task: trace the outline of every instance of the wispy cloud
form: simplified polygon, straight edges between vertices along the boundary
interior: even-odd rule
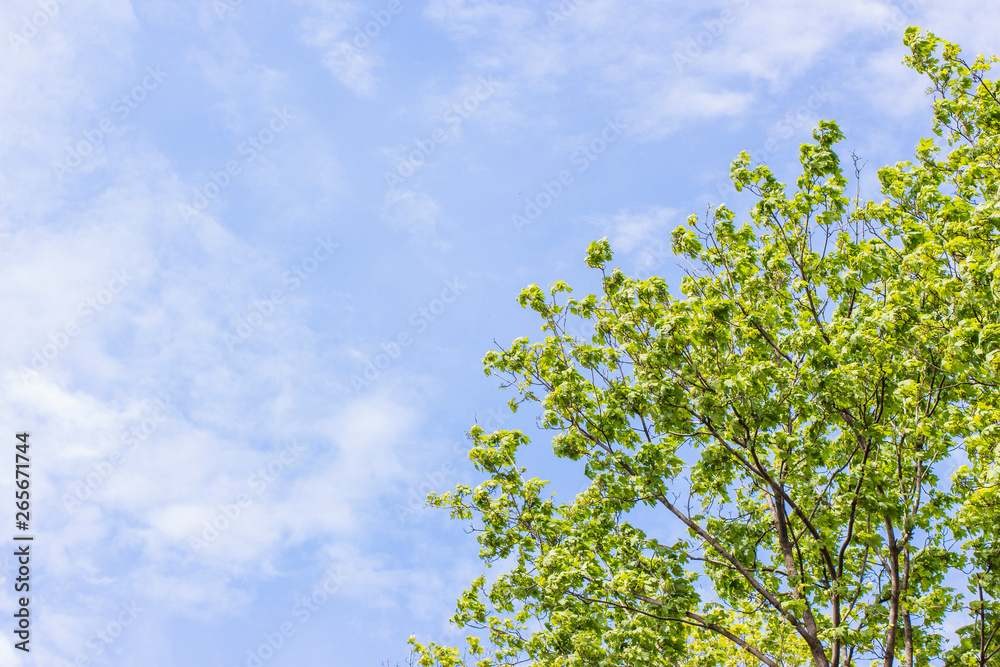
[[[361,97],[372,97],[378,88],[375,70],[381,62],[377,45],[384,32],[388,31],[398,15],[407,10],[411,3],[406,0],[386,0],[379,6],[365,12],[353,4],[328,0],[303,0],[312,13],[300,22],[300,38],[304,44],[321,52],[321,62],[342,85]]]
[[[630,253],[638,249],[647,247],[651,244],[669,244],[669,234],[679,222],[677,209],[655,206],[642,212],[636,213],[623,211],[610,218],[601,218],[594,221],[608,237],[613,249],[625,253]]]
[[[348,660],[372,655],[419,625],[440,633],[454,595],[478,569],[474,545],[439,513],[417,522],[397,520],[429,479],[439,491],[471,473],[453,450],[478,405],[496,405],[492,383],[483,380],[478,360],[493,341],[533,329],[511,298],[524,283],[559,279],[597,231],[643,273],[671,270],[665,239],[701,186],[726,170],[729,158],[704,157],[729,140],[777,159],[794,160],[795,145],[816,116],[838,113],[869,150],[910,146],[911,119],[929,105],[921,82],[899,65],[902,23],[925,21],[944,36],[989,51],[998,10],[962,0],[957,9],[867,0],[811,7],[784,0],[720,0],[701,6],[645,0],[458,0],[345,2],[304,0],[286,5],[230,0],[58,2],[58,13],[36,21],[39,0],[10,0],[0,12],[0,298],[9,323],[0,337],[0,422],[31,431],[40,453],[34,479],[47,586],[40,596],[38,665],[71,665],[77,657],[150,667],[200,659],[183,651],[201,641],[229,654],[203,659],[237,661],[335,566],[344,568],[343,584],[314,618],[372,612],[372,627],[335,625],[318,640],[296,635],[283,651],[326,651],[334,643]],[[133,601],[146,611],[100,656],[92,641]],[[786,133],[777,125],[808,101],[812,86],[831,81],[829,99]],[[0,640],[0,664],[20,664],[6,633]],[[320,267],[317,238],[341,246]],[[291,118],[279,134],[269,123],[286,106]],[[539,220],[520,235],[511,214]],[[252,159],[239,147],[251,137],[261,145]],[[0,587],[0,608],[11,609],[11,590]],[[485,276],[466,294],[466,276]]]

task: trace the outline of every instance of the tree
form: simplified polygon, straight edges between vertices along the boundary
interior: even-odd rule
[[[931,79],[936,141],[920,140],[914,161],[880,169],[882,202],[851,200],[835,146],[843,137],[835,122],[822,121],[800,152],[802,171],[790,196],[769,170],[742,153],[732,164],[733,183],[757,198],[746,223],[723,205],[673,231],[673,252],[693,265],[677,294],[659,277],[636,281],[613,267],[608,240],[591,243],[586,262],[603,275],[602,294],[575,299],[566,283],[524,289],[518,300],[543,318],[544,341],[522,338],[485,356],[485,368],[519,393],[510,408],[537,402],[555,455],[583,463],[590,486],[568,503],[543,494],[547,482],[527,477],[516,456],[530,441],[521,431],[471,429],[473,463],[487,479],[428,499],[476,527],[483,561],[507,568],[490,586],[480,576],[459,600],[454,622],[489,634],[490,656],[473,636],[468,647],[484,666],[528,661],[538,666],[743,665],[845,667],[862,663],[1000,665],[1000,468],[997,464],[1000,364],[1000,104],[997,84],[984,78],[995,58],[963,61],[958,47],[914,27],[906,30],[907,65]],[[424,664],[462,665],[456,650],[412,641]],[[595,328],[590,341],[566,333],[568,318],[582,318]]]

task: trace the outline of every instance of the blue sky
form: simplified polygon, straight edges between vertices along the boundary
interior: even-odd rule
[[[1000,7],[981,2],[728,0],[695,4],[638,0],[378,0],[374,2],[215,0],[7,0],[0,11],[0,296],[7,316],[0,338],[0,422],[8,434],[31,432],[33,484],[32,653],[15,651],[9,629],[0,634],[0,665],[193,666],[370,665],[405,658],[407,636],[446,642],[456,595],[481,571],[475,539],[443,511],[420,508],[425,493],[478,480],[465,455],[469,426],[521,428],[537,437],[528,464],[564,495],[582,488],[578,469],[552,459],[528,409],[511,416],[506,393],[482,372],[481,358],[495,344],[539,332],[540,321],[515,303],[520,288],[562,279],[585,293],[598,285],[582,261],[589,241],[608,236],[623,270],[679,281],[682,272],[669,252],[669,231],[688,215],[725,201],[743,214],[748,204],[728,186],[728,164],[741,149],[766,162],[787,182],[794,180],[798,146],[820,118],[836,119],[847,136],[841,151],[868,159],[862,194],[876,198],[875,167],[909,157],[918,138],[931,134],[925,83],[902,65],[904,27],[919,24],[975,53],[999,53]],[[13,609],[14,558],[0,556],[0,608]],[[12,498],[12,469],[0,474],[1,497]]]

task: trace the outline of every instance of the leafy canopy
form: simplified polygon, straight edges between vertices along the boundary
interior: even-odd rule
[[[801,151],[802,172],[791,192],[764,166],[753,166],[744,152],[731,165],[733,183],[757,198],[746,223],[723,205],[673,231],[673,251],[694,266],[675,296],[664,279],[634,280],[612,266],[612,249],[606,239],[590,244],[586,263],[603,274],[603,294],[575,299],[566,283],[524,289],[519,301],[543,318],[544,341],[521,338],[485,357],[485,368],[520,393],[510,406],[539,402],[555,455],[584,462],[589,487],[569,502],[559,502],[516,461],[529,439],[520,431],[473,428],[471,458],[486,480],[429,499],[477,527],[481,559],[510,567],[491,584],[479,577],[459,600],[454,622],[488,635],[490,650],[472,636],[468,649],[482,667],[528,661],[537,666],[797,665],[844,666],[862,663],[999,665],[1000,470],[996,462],[1000,413],[996,391],[1000,367],[1000,165],[998,84],[984,78],[996,57],[964,61],[957,46],[913,27],[906,31],[907,65],[930,78],[936,139],[920,140],[913,160],[878,170],[884,201],[852,201],[835,145],[844,138],[835,122],[822,121]],[[410,640],[423,665],[462,665],[458,650]],[[567,333],[568,318],[587,320],[596,332],[588,341]]]

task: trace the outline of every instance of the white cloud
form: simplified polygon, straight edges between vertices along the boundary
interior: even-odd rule
[[[908,15],[884,0],[854,0],[834,5],[801,4],[790,0],[723,0],[691,10],[690,5],[635,0],[568,0],[545,8],[523,1],[431,0],[424,14],[461,42],[474,69],[488,67],[509,82],[513,96],[526,100],[538,94],[558,94],[563,87],[584,88],[596,99],[627,111],[636,136],[658,140],[702,119],[753,115],[771,93],[822,82],[870,81],[888,84],[869,86],[876,102],[891,110],[893,94],[900,85],[902,65],[885,81],[885,64],[854,54],[868,53],[873,39],[897,48],[907,21],[924,19],[924,10]],[[968,35],[966,21],[940,19],[927,7],[930,23],[956,23],[952,40],[960,41]],[[552,11],[560,18],[549,24]]]
[[[377,90],[377,82],[373,71],[380,61],[372,43],[386,26],[375,22],[372,32],[376,33],[374,37],[364,32],[364,19],[359,9],[350,3],[325,0],[308,0],[304,3],[312,10],[311,14],[300,22],[300,38],[304,44],[322,52],[321,62],[342,85],[362,97],[372,97]]]
[[[60,611],[61,647],[82,646],[93,628],[88,590],[108,585],[192,614],[201,609],[239,609],[248,599],[231,578],[236,571],[266,577],[275,574],[274,562],[291,546],[359,530],[365,510],[401,472],[394,455],[416,424],[414,411],[385,399],[366,399],[334,411],[320,427],[312,421],[306,391],[293,381],[313,359],[313,351],[300,348],[310,333],[292,302],[271,317],[242,348],[230,353],[222,339],[253,299],[280,284],[282,263],[270,250],[253,248],[205,212],[186,222],[177,211],[191,191],[159,148],[131,134],[127,126],[100,145],[84,166],[60,184],[53,177],[52,162],[107,112],[106,101],[142,76],[144,66],[120,62],[101,71],[101,58],[88,61],[98,75],[76,60],[89,37],[115,44],[111,56],[127,55],[136,25],[128,1],[62,6],[63,15],[0,66],[0,111],[5,118],[0,157],[21,167],[2,170],[0,267],[0,295],[9,318],[18,322],[0,337],[0,351],[14,363],[0,378],[1,415],[8,424],[30,429],[38,453],[37,512],[47,518],[38,540],[48,540],[46,568],[55,590],[70,590],[45,601]],[[242,114],[275,100],[283,84],[279,73],[195,53],[208,82],[223,95],[222,125],[236,133],[249,122]],[[324,186],[337,163],[315,154],[315,141],[290,144],[288,178]],[[246,514],[195,559],[189,542],[216,513],[243,493],[253,495]],[[294,435],[312,447],[257,495],[248,478]],[[106,473],[108,457],[122,450],[123,437],[143,422],[156,396],[165,396],[175,404],[169,418]],[[31,367],[36,351],[44,356],[35,376],[25,381],[16,366]],[[86,498],[76,498],[71,490],[92,476]],[[6,16],[37,9],[37,3],[18,3]],[[79,505],[69,510],[62,501],[67,492]],[[116,274],[128,276],[125,284],[108,285]],[[11,653],[5,637],[0,658]]]
[[[445,250],[449,245],[437,239],[437,228],[440,215],[438,206],[430,196],[423,192],[399,188],[387,190],[383,206],[382,216],[392,229],[405,231],[410,234],[416,244],[423,245],[432,245]]]
[[[668,244],[670,232],[677,223],[678,210],[660,206],[653,206],[643,212],[635,213],[624,211],[611,218],[602,218],[594,220],[608,237],[614,251],[629,253],[653,244]]]
[[[425,572],[368,550],[383,530],[380,502],[414,479],[413,466],[429,454],[420,395],[454,390],[430,373],[381,384],[386,392],[352,399],[336,337],[309,319],[339,288],[332,281],[288,295],[284,304],[230,351],[223,338],[255,302],[279,286],[288,261],[268,241],[300,232],[298,223],[341,204],[341,165],[334,142],[304,113],[241,182],[271,195],[264,202],[232,202],[232,189],[213,206],[187,221],[177,212],[205,176],[185,180],[167,142],[196,142],[187,134],[143,135],[131,118],[108,134],[81,166],[61,183],[52,164],[109,113],[109,101],[142,81],[147,63],[136,61],[141,22],[127,0],[61,4],[61,14],[17,51],[0,58],[0,292],[7,320],[0,351],[10,361],[0,377],[0,422],[30,430],[37,450],[38,534],[49,579],[43,635],[55,638],[38,664],[67,665],[111,608],[103,600],[110,593],[203,619],[237,612],[253,603],[254,586],[285,574],[289,554],[304,545],[322,544],[351,574],[350,595],[423,617],[441,613],[437,588],[465,582],[471,573],[466,560],[454,569]],[[552,99],[571,89],[575,105],[609,105],[629,116],[630,133],[656,140],[704,119],[765,114],[771,97],[823,72],[858,103],[906,116],[927,106],[919,85],[897,64],[900,48],[865,48],[851,55],[852,39],[876,40],[887,3],[860,1],[814,8],[778,0],[754,3],[681,74],[672,56],[725,3],[691,14],[690,6],[649,1],[580,0],[550,25],[546,12],[561,3],[430,0],[422,16],[459,44],[468,61],[452,72],[427,71],[423,97],[407,104],[420,118],[441,119],[491,72],[501,84],[495,97],[482,102],[473,121],[518,149],[504,124],[553,128],[572,110],[547,107]],[[292,76],[257,56],[243,22],[258,8],[242,2],[242,17],[205,18],[210,3],[175,3],[174,31],[202,18],[195,42],[180,52],[213,93],[205,99],[214,137],[233,147],[290,92]],[[317,52],[336,80],[361,97],[377,93],[380,42],[357,49],[354,30],[369,16],[352,3],[307,0],[308,17],[288,31]],[[418,246],[449,247],[440,238],[452,202],[419,189],[392,190],[383,200],[382,221]],[[617,251],[641,256],[667,238],[677,212],[658,205],[597,220]],[[989,49],[997,11],[965,3],[959,11],[926,9],[933,29],[972,48]],[[148,419],[157,397],[174,404],[168,417],[106,475],[104,463]],[[190,539],[245,494],[252,500],[197,554]],[[36,0],[8,2],[0,19],[0,35],[37,10]],[[294,440],[307,448],[274,472],[259,491],[254,479]],[[268,211],[238,223],[224,217],[223,200]],[[337,318],[370,302],[344,298],[322,324],[338,333]],[[186,95],[179,73],[151,94],[143,112],[159,97]],[[92,476],[96,480],[77,508],[66,509],[62,497]],[[8,634],[0,640],[0,664],[15,664]],[[41,353],[38,375],[25,382],[16,366],[30,367]],[[554,138],[569,150],[584,136]],[[111,289],[116,274],[128,275],[127,285]],[[0,593],[0,606],[10,608],[9,586]],[[435,155],[447,167],[446,142]],[[10,476],[0,479],[0,491],[10,492]]]

